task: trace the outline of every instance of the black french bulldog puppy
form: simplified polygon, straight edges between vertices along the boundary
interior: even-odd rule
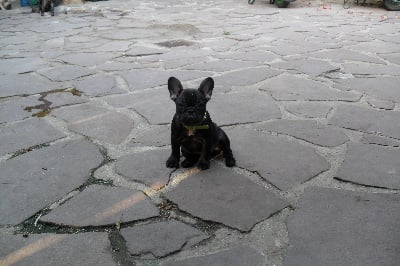
[[[176,112],[173,118],[171,128],[171,138],[172,152],[165,165],[170,168],[179,168],[181,150],[185,160],[180,164],[184,167],[198,166],[202,170],[208,169],[210,165],[210,159],[222,151],[225,160],[225,164],[229,167],[234,166],[236,162],[233,156],[228,137],[222,129],[212,122],[209,114],[206,110],[206,105],[211,96],[214,85],[213,79],[209,77],[202,81],[198,90],[192,89],[183,89],[181,82],[176,77],[170,77],[168,81],[168,89],[170,93],[170,98],[176,103]]]

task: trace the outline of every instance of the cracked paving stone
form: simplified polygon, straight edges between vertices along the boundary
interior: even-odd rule
[[[107,95],[116,94],[126,93],[126,91],[122,89],[117,88],[115,79],[111,76],[102,74],[98,74],[93,76],[87,77],[83,79],[74,81],[74,84],[77,90],[81,91],[84,94],[88,96],[103,96]]]
[[[334,71],[339,69],[340,68],[336,67],[325,61],[320,60],[308,59],[297,59],[299,60],[294,60],[282,62],[271,64],[272,67],[277,68],[289,70],[295,70],[304,73],[313,77],[316,77],[324,73]]]
[[[356,75],[400,75],[400,66],[388,65],[384,65],[380,64],[372,65],[369,63],[356,62],[358,63],[346,63],[342,65],[342,71],[345,73]]]
[[[357,101],[361,98],[362,94],[337,90],[329,87],[323,83],[317,81],[300,78],[288,74],[284,74],[277,77],[274,77],[266,81],[265,85],[260,89],[267,91],[271,93],[272,97],[280,101],[310,100],[319,101],[346,101],[353,102]]]
[[[166,198],[177,204],[179,209],[203,220],[217,222],[242,231],[250,231],[255,224],[268,218],[275,213],[288,206],[288,203],[254,183],[244,176],[237,173],[227,168],[214,164],[209,170],[203,171],[184,180],[175,188],[165,194]]]
[[[400,112],[389,111],[379,110],[369,108],[354,106],[344,106],[338,106],[329,120],[328,123],[329,124],[345,128],[350,129],[361,131],[367,133],[379,133],[384,136],[393,138],[400,139]]]
[[[0,234],[0,255],[1,259],[5,258],[5,265],[11,265],[14,257],[10,256],[15,252],[20,252],[30,247],[34,249],[39,248],[39,252],[33,252],[26,256],[18,257],[17,265],[25,266],[36,265],[50,266],[57,265],[63,266],[72,265],[89,265],[93,266],[100,265],[117,265],[112,258],[112,251],[107,233],[99,232],[89,232],[91,233],[68,234],[30,234],[27,238],[20,235],[14,235]],[[6,261],[9,254],[9,262]]]
[[[118,112],[113,112],[103,108],[90,105],[90,104],[67,107],[57,110],[53,113],[56,117],[60,117],[68,122],[68,127],[71,131],[112,144],[119,144],[126,139],[133,127],[133,121],[125,115]]]
[[[325,171],[330,169],[330,164],[322,157],[316,153],[314,149],[300,144],[296,142],[283,139],[279,137],[248,129],[242,128],[226,129],[226,132],[231,139],[231,144],[238,166],[245,168],[251,171],[256,171],[264,179],[270,182],[281,190],[287,190],[312,178]]]
[[[250,61],[262,63],[272,61],[279,57],[275,54],[267,51],[247,51],[245,52],[239,52],[231,54],[223,55],[218,55],[218,57],[226,59],[240,60],[245,61]]]
[[[62,88],[61,84],[57,82],[53,82],[48,80],[44,78],[38,77],[37,75],[29,74],[19,74],[21,75],[13,74],[9,74],[1,77],[0,88],[0,98],[4,97],[29,94],[30,95]]]
[[[400,141],[385,137],[373,135],[374,134],[368,134],[364,133],[362,138],[361,141],[362,143],[371,144],[375,144],[385,146],[400,147]]]
[[[165,146],[171,144],[171,132],[170,125],[153,125],[147,129],[142,130],[133,138],[131,142],[128,143],[129,146],[141,145],[148,146],[153,146],[160,147]]]
[[[66,91],[65,92],[53,93],[48,94],[45,98],[47,101],[51,102],[50,108],[54,108],[62,106],[78,104],[88,102],[88,98],[81,96],[74,95],[70,92]]]
[[[340,129],[333,126],[326,126],[316,121],[312,120],[279,120],[275,121],[269,122],[257,126],[257,128],[262,130],[284,134],[292,136],[296,138],[301,139],[314,144],[322,146],[331,147],[337,146],[343,144],[349,140],[346,134]]]
[[[121,77],[123,77],[127,82],[131,91],[140,90],[159,86],[166,85],[169,77],[174,76],[183,81],[195,79],[209,76],[211,72],[197,71],[180,70],[172,71],[167,71],[147,69],[134,69],[136,70],[126,71],[120,72]]]
[[[297,116],[301,116],[307,118],[326,118],[332,107],[326,104],[317,102],[288,102],[284,104],[285,109],[289,112]]]
[[[72,65],[64,65],[49,69],[42,69],[38,70],[39,73],[53,81],[68,81],[76,79],[81,77],[90,75],[95,73],[95,71],[84,67]]]
[[[106,98],[105,97],[105,101],[112,106],[117,107],[127,107],[134,110],[146,119],[151,125],[158,124],[170,124],[175,113],[175,105],[173,101],[171,101],[169,93],[167,88],[160,88],[160,89],[141,91],[134,94],[124,95],[119,95]]]
[[[263,67],[259,68],[253,68],[238,70],[224,74],[220,76],[216,76],[214,79],[215,81],[216,87],[223,87],[228,86],[226,87],[237,86],[246,86],[251,85],[281,74],[283,72],[267,67]]]
[[[126,188],[97,185],[91,185],[68,201],[40,218],[40,221],[48,222],[56,224],[66,225],[78,227],[83,226],[99,226],[110,225],[118,223],[123,223],[147,219],[159,215],[159,211],[157,208],[143,192]]]
[[[369,186],[389,188],[394,189],[400,189],[400,150],[376,145],[360,144],[355,144],[353,143],[348,145],[347,152],[343,163],[337,173],[335,178],[342,180]]]
[[[389,101],[400,102],[400,96],[398,92],[398,86],[399,78],[391,77],[375,77],[373,78],[360,78],[340,79],[336,79],[335,82],[350,89],[362,92],[379,99]]]
[[[129,227],[121,229],[121,234],[125,239],[129,251],[131,255],[138,256],[144,258],[160,258],[190,247],[210,237],[208,235],[182,222],[174,220],[168,220],[154,223],[138,225],[133,227]]]
[[[392,110],[395,108],[395,104],[393,101],[389,101],[377,99],[375,99],[371,97],[366,97],[366,99],[369,105],[372,107],[380,109],[388,110]]]
[[[27,108],[26,107],[38,105],[42,103],[39,100],[40,96],[37,95],[12,99],[5,101],[0,102],[0,124],[6,122],[10,122],[24,119],[25,118],[32,116],[33,113],[23,109]]]
[[[168,158],[170,154],[170,150],[151,150],[148,151],[127,155],[117,159],[116,166],[116,172],[130,180],[136,181],[147,185],[153,189],[158,190],[165,186],[169,181],[170,175],[173,170],[166,167],[165,162]]]
[[[240,123],[245,123],[265,121],[271,119],[277,119],[281,117],[280,108],[268,94],[256,91],[252,92],[248,91],[249,92],[238,93],[214,94],[207,106],[207,108],[213,121],[219,125],[228,125]],[[237,110],[247,110],[245,111],[239,111]]]
[[[229,71],[237,69],[252,67],[259,65],[259,64],[252,62],[238,61],[232,60],[228,60],[220,59],[222,60],[207,62],[199,63],[184,67],[184,69],[191,70],[201,70],[205,71],[222,72]]]
[[[169,266],[184,266],[188,265],[195,266],[201,266],[205,265],[210,266],[259,266],[266,265],[266,260],[265,256],[253,248],[246,246],[239,246],[234,248],[200,256],[186,259],[178,261],[174,261],[168,262],[162,265]]]
[[[18,224],[36,213],[50,204],[58,200],[69,192],[83,184],[89,177],[91,170],[100,165],[103,160],[103,158],[95,145],[85,140],[77,140],[73,141],[67,141],[58,143],[51,146],[32,151],[0,163],[0,184],[0,211],[2,214],[0,217],[0,224]]]
[[[109,60],[110,60],[115,57],[115,55],[111,53],[84,53],[79,52],[75,53],[72,53],[64,54],[56,58],[58,59],[69,64],[82,66],[87,67],[94,67],[98,65],[102,64]]]
[[[325,59],[329,59],[335,62],[340,63],[348,60],[351,61],[357,61],[370,63],[381,64],[385,64],[385,62],[381,59],[365,55],[358,52],[346,49],[340,48],[341,49],[328,50],[324,51],[320,51],[313,53],[309,54],[309,56],[317,58]]]
[[[27,148],[56,140],[65,137],[66,135],[56,129],[44,120],[35,118],[31,118],[14,124],[1,126],[0,129],[0,156],[10,153],[15,152],[24,148]]]
[[[2,58],[0,62],[0,73],[7,74],[19,74],[31,72],[35,71],[40,68],[48,66],[47,62],[39,58],[33,57],[29,57],[31,58]]]
[[[322,188],[307,188],[300,200],[299,207],[288,217],[289,245],[288,253],[282,265],[333,265],[397,265],[400,260],[400,254],[398,249],[400,245],[400,233],[398,229],[400,225],[400,196],[396,194],[365,193],[342,190]]]

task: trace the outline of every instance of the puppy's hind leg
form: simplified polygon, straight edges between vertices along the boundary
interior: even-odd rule
[[[226,166],[231,167],[235,166],[236,165],[236,161],[233,155],[232,151],[230,147],[230,141],[228,137],[225,132],[221,129],[220,128],[218,135],[219,145],[223,153],[224,159],[225,157],[225,162]]]

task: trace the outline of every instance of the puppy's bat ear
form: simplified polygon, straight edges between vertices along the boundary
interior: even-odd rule
[[[178,79],[174,77],[170,77],[168,80],[168,89],[170,93],[170,96],[171,100],[175,101],[176,99],[180,94],[183,90],[183,87],[181,83]]]
[[[209,78],[204,79],[200,85],[199,89],[198,89],[205,97],[207,101],[210,100],[212,93],[212,91],[214,87],[214,81],[211,77],[207,77]]]

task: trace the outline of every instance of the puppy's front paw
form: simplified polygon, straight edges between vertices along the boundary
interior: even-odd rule
[[[227,157],[229,158],[225,158],[225,163],[227,167],[232,167],[236,165],[236,159],[235,161],[234,157]]]
[[[166,166],[169,168],[179,168],[179,158],[175,157],[176,156],[171,155],[166,162]]]
[[[201,161],[197,164],[197,168],[198,167],[202,170],[204,170],[209,169],[210,165],[210,162],[208,161]]]

